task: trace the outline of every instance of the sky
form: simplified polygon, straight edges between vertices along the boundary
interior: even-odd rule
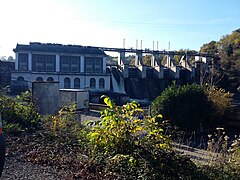
[[[175,50],[184,49],[199,50],[202,45],[213,40],[217,41],[224,35],[229,34],[234,30],[240,28],[240,0],[0,0],[0,56],[14,56],[13,48],[18,44],[29,44],[29,42],[72,44],[78,45],[120,48],[124,47],[124,43],[126,48],[140,48],[142,43],[142,49],[148,48],[161,50],[166,49]]]

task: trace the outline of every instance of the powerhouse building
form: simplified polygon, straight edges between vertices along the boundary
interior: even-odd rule
[[[22,85],[26,87],[31,88],[33,81],[59,81],[59,89],[88,89],[91,91],[110,91],[110,74],[106,70],[106,55],[102,49],[95,47],[88,46],[70,45],[55,44],[51,43],[45,43],[31,42],[28,44],[17,44],[16,48],[13,50],[15,53],[15,70],[11,73],[12,86],[21,89]]]

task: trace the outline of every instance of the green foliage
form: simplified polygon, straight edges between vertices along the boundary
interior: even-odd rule
[[[233,33],[229,35],[223,36],[219,42],[220,46],[219,47],[219,55],[221,59],[221,74],[222,72],[225,76],[225,80],[224,78],[222,82],[223,87],[227,88],[231,87],[234,88],[229,90],[235,90],[239,87],[240,81],[240,33],[238,32],[233,32]]]
[[[198,52],[194,50],[185,49],[181,49],[175,52],[177,53],[181,53],[181,55],[174,55],[174,57],[176,64],[179,64],[180,61],[183,55],[183,54],[187,53],[185,54],[195,54]],[[189,58],[190,63],[194,61],[194,56],[192,56],[190,57]]]
[[[216,55],[220,57],[219,58],[218,62],[214,62],[219,65],[218,73],[220,78],[217,85],[221,87],[230,91],[236,92],[238,87],[240,86],[240,35],[239,31],[235,31],[230,34],[231,35],[226,35],[222,37],[219,41],[212,41],[209,43],[205,44],[201,47],[200,52],[203,52]]]
[[[80,121],[77,120],[76,108],[76,104],[71,104],[70,106],[60,109],[57,115],[47,116],[43,119],[43,128],[47,130],[48,131],[48,135],[50,139],[57,141],[60,143],[64,143],[65,141],[70,144],[74,141],[76,144],[76,141],[81,140],[85,135],[83,136],[85,133]]]
[[[218,119],[218,126],[224,126],[226,123],[227,116],[231,109],[230,94],[223,89],[215,86],[205,86],[205,91],[208,97],[208,101],[212,103],[213,109],[212,119]]]
[[[86,133],[87,135],[87,129],[83,128],[80,121],[78,121],[75,112],[76,108],[76,104],[72,104],[71,106],[65,107],[59,111],[58,115],[45,116],[42,120],[42,129],[39,131],[34,133],[33,137],[29,137],[33,140],[32,141],[28,148],[31,148],[31,153],[28,153],[26,157],[28,161],[32,161],[36,163],[42,163],[45,165],[52,165],[61,167],[66,169],[66,166],[77,169],[82,167],[80,163],[83,161],[82,154],[87,148],[86,143],[87,145]]]
[[[228,179],[235,180],[239,180],[240,175],[239,171],[240,169],[233,168],[231,165],[227,164],[223,165],[216,164],[212,165],[206,165],[200,166],[198,167],[198,171],[201,173],[204,178],[201,179],[212,180],[230,180]]]
[[[204,44],[203,45],[200,49],[200,52],[203,53],[212,54],[213,55],[218,52],[218,43],[215,41],[211,41],[211,42]]]
[[[155,118],[146,117],[146,119],[142,120],[138,119],[138,114],[143,112],[143,110],[138,108],[137,102],[129,103],[121,107],[116,106],[110,98],[104,96],[104,102],[110,107],[105,109],[101,112],[101,116],[102,120],[93,128],[89,135],[90,142],[93,146],[93,153],[99,149],[105,154],[119,154],[131,153],[135,148],[135,146],[140,146],[148,148],[165,148],[169,147],[168,139],[162,135],[163,130],[157,126],[158,123]]]
[[[143,56],[143,57],[142,61],[143,59],[143,64],[149,66],[151,66],[151,61],[152,55],[147,55]]]
[[[0,96],[0,112],[2,115],[4,123],[4,127],[7,131],[16,133],[26,131],[30,131],[30,132],[34,130],[40,126],[40,116],[37,112],[31,100],[29,92],[25,92],[20,96],[16,96],[16,98],[13,98],[5,95],[1,93]]]
[[[194,130],[199,127],[200,123],[204,123],[207,119],[208,116],[212,113],[211,104],[208,100],[203,87],[195,84],[190,85],[178,86],[174,84],[168,88],[159,96],[152,102],[151,109],[152,115],[156,115],[160,113],[167,119],[169,119],[172,123],[177,125],[183,129]]]
[[[159,120],[162,120],[162,114],[154,117],[144,117],[144,119],[139,119],[138,117],[144,111],[137,106],[139,105],[135,102],[128,103],[120,107],[116,106],[110,98],[104,96],[104,101],[109,107],[101,112],[101,116],[102,120],[98,122],[88,122],[88,125],[93,125],[88,135],[89,141],[89,156],[91,156],[90,167],[98,167],[98,171],[100,171],[109,179],[171,179],[188,178],[196,176],[196,166],[187,158],[177,156],[171,147],[169,136],[166,136],[164,131],[161,127]]]

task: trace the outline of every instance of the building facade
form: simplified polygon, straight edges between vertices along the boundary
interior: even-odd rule
[[[110,91],[110,74],[106,70],[106,55],[103,50],[98,48],[89,46],[68,45],[45,43],[41,43],[31,42],[27,45],[17,44],[16,48],[14,49],[16,62],[15,63],[15,71],[12,72],[11,79],[13,83],[19,84],[19,82],[23,82],[31,88],[31,83],[34,81],[59,81],[59,89],[83,89],[87,88],[91,91]]]
[[[11,80],[11,71],[14,70],[14,64],[15,64],[14,62],[2,61],[0,59],[0,86],[4,86],[2,87],[9,85]]]

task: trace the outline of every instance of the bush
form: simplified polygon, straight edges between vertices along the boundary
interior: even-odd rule
[[[93,125],[88,135],[89,141],[89,158],[90,156],[89,167],[102,175],[107,179],[189,179],[192,177],[198,180],[197,168],[195,164],[188,158],[176,155],[171,146],[171,142],[168,135],[167,136],[159,123],[159,119],[163,120],[161,114],[154,117],[150,117],[138,118],[142,112],[144,111],[138,108],[138,104],[135,102],[129,103],[120,107],[116,106],[109,97],[105,97],[104,101],[109,107],[101,112],[101,116],[102,120],[98,122],[88,122],[88,125]]]
[[[208,100],[208,98],[204,91],[204,89],[202,86],[195,84],[190,85],[178,86],[174,84],[168,88],[159,96],[152,102],[151,109],[151,113],[154,115],[161,113],[164,117],[168,119],[174,124],[175,124],[181,128],[191,130],[195,130],[200,127],[200,123],[204,124],[212,113],[213,111],[211,104]]]
[[[31,148],[31,153],[28,153],[27,156],[28,161],[32,161],[43,164],[48,165],[52,165],[56,166],[63,167],[69,166],[76,169],[83,168],[80,165],[81,159],[80,159],[82,152],[86,150],[86,142],[85,140],[86,134],[85,130],[81,124],[75,117],[76,104],[70,106],[66,109],[61,109],[57,115],[45,116],[42,121],[43,130],[36,132],[32,138],[32,142],[30,146]]]
[[[211,124],[213,126],[225,126],[227,122],[227,116],[231,109],[230,94],[223,89],[222,88],[218,88],[215,86],[205,86],[205,92],[208,98],[208,101],[212,104],[213,114],[212,114],[210,119],[209,120],[209,124]]]
[[[16,96],[16,98],[13,98],[6,95],[2,93],[0,93],[0,112],[2,115],[4,122],[4,127],[7,132],[17,133],[26,131],[31,132],[40,127],[40,116],[37,112],[31,100],[29,92],[25,92],[20,96]]]

